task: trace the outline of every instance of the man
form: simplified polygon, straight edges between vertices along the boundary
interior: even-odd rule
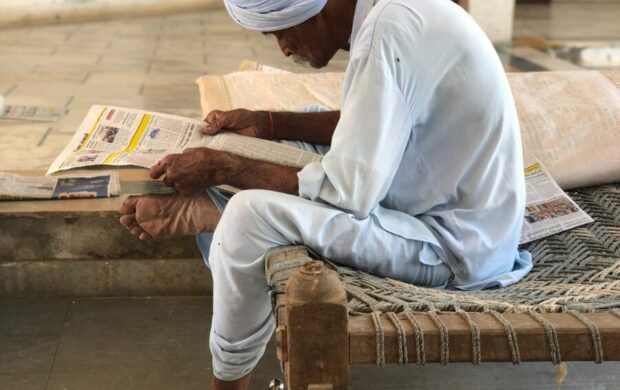
[[[532,268],[530,254],[517,252],[525,202],[523,170],[518,121],[508,82],[493,47],[474,21],[450,0],[226,0],[226,7],[237,24],[275,36],[285,56],[293,56],[318,68],[325,66],[339,49],[350,50],[350,60],[345,77],[341,112],[276,113],[244,111],[214,112],[207,115],[205,133],[212,134],[224,129],[255,137],[299,141],[296,145],[325,154],[323,160],[300,170],[247,159],[207,149],[195,149],[167,157],[151,168],[151,174],[178,190],[178,196],[146,196],[129,199],[121,208],[121,222],[141,239],[180,234],[198,234],[198,242],[210,266],[214,281],[214,309],[210,345],[213,356],[214,388],[244,389],[274,329],[264,272],[264,252],[279,245],[304,244],[328,259],[372,273],[426,286],[471,289],[507,286],[519,280]],[[226,183],[246,190],[229,199],[209,187]],[[212,245],[206,232],[214,231]]]

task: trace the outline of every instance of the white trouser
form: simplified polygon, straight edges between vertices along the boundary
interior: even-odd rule
[[[380,276],[388,277],[426,286],[443,286],[451,276],[450,270],[443,264],[432,266],[422,264],[419,258],[427,256],[436,257],[430,244],[402,238],[383,229],[374,218],[356,219],[351,215],[327,205],[280,193],[260,190],[242,191],[231,198],[212,237],[207,234],[198,235],[198,243],[212,272],[214,301],[210,345],[213,358],[214,375],[219,379],[229,381],[240,378],[255,367],[262,355],[275,327],[264,269],[264,253],[271,248],[284,245],[304,244],[323,256],[335,262]],[[206,249],[211,239],[210,252]]]

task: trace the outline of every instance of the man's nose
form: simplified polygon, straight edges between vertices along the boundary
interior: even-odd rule
[[[281,50],[286,57],[288,57],[292,55],[293,54],[291,50],[289,49],[288,48],[286,44],[282,39],[278,39],[278,43]]]

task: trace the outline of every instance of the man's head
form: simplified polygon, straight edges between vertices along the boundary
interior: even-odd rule
[[[296,62],[308,62],[312,67],[319,68],[325,66],[331,60],[338,50],[348,48],[348,41],[350,37],[356,0],[225,0],[225,4],[229,13],[237,23],[246,28],[261,31],[266,34],[275,36],[282,51],[287,57],[292,56]]]

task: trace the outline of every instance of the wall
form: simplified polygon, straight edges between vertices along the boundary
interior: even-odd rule
[[[165,14],[171,12],[187,12],[221,7],[221,0],[0,0],[0,27],[56,23],[76,21],[105,19],[132,16]]]
[[[508,42],[512,40],[513,22],[514,14],[515,0],[461,0],[459,2],[462,7],[467,10],[483,29],[494,43]]]

